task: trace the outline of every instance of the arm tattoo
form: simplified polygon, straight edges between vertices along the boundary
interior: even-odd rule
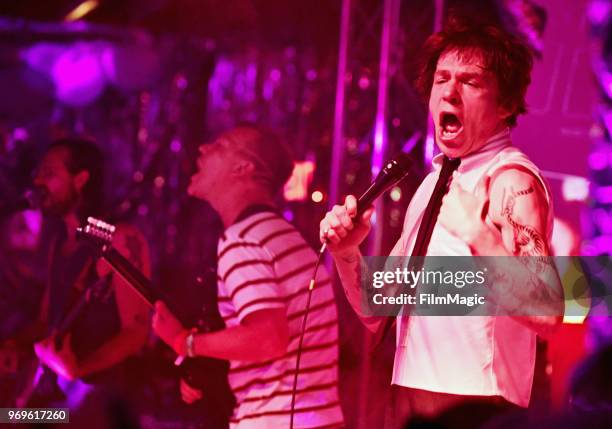
[[[527,189],[519,191],[515,193],[515,196],[519,196],[526,195],[533,193],[534,191],[533,187],[530,185]]]
[[[516,198],[530,194],[534,192],[533,188],[531,185],[529,188],[516,192],[511,188],[508,196],[504,189],[502,215],[508,222],[512,226],[514,235],[514,246],[513,253],[524,256],[533,256],[543,254],[545,250],[544,240],[535,228],[528,225],[521,224],[514,219],[514,208],[516,204]]]
[[[534,227],[517,222],[514,216],[514,210],[517,198],[534,193],[534,187],[531,185],[526,189],[515,192],[511,186],[507,195],[505,190],[502,198],[503,204],[501,215],[506,219],[513,229],[513,242],[514,246],[513,250],[513,254],[523,256],[535,257],[533,261],[536,273],[540,273],[544,268],[546,261],[544,256],[547,249],[546,243],[543,237]]]
[[[518,258],[513,257],[500,264],[495,264],[490,274],[493,293],[490,299],[501,308],[510,311],[509,315],[524,316],[556,316],[563,313],[563,297],[553,259],[550,255],[544,231],[527,224],[519,211],[521,198],[535,198],[537,194],[536,183],[532,182],[529,186],[517,191],[511,186],[507,186],[503,189],[500,215],[505,220],[504,227],[511,232],[512,242],[512,254]],[[545,209],[537,212],[535,217],[529,216],[527,220],[539,226],[541,217],[537,217],[541,213],[545,213]],[[538,321],[532,321],[537,325]]]
[[[516,262],[529,270],[529,274],[516,278],[516,273],[522,270],[512,264],[508,265],[504,264],[498,267],[494,267],[490,274],[491,284],[495,286],[495,295],[491,295],[492,302],[506,308],[510,315],[524,316],[544,314],[558,315],[560,311],[556,306],[561,298],[549,282],[550,276],[544,280],[539,277],[545,270],[548,275],[554,267],[547,256],[530,257],[517,258]],[[516,297],[517,291],[525,291],[522,297]]]
[[[530,292],[528,297],[535,302],[544,303],[548,303],[558,301],[558,297],[553,296],[549,287],[543,287],[546,285],[541,285],[536,279],[532,278],[528,280]]]

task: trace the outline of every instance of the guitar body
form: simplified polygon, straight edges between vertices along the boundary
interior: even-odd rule
[[[189,385],[202,391],[204,398],[198,402],[205,404],[208,403],[211,409],[222,414],[227,417],[231,416],[235,403],[235,399],[227,380],[227,376],[229,369],[229,362],[217,359],[202,357],[185,359],[179,367],[181,376]]]
[[[63,378],[41,363],[30,346],[27,354],[20,359],[22,363],[16,380],[15,393],[15,401],[12,405],[18,407],[26,407],[45,408],[55,403],[62,402],[66,397],[64,390],[68,391],[79,383],[96,384],[100,379],[101,374],[114,370],[115,367],[91,375],[83,379],[72,381]],[[109,278],[100,278],[81,293],[65,315],[63,316],[56,329],[53,330],[55,340],[54,345],[56,349],[60,349],[67,333],[81,322],[80,317],[88,310],[88,306],[92,300],[98,300],[108,293],[110,284]],[[48,336],[39,333],[27,343],[31,343],[37,338]]]
[[[182,309],[173,313],[180,316],[180,320],[183,325],[188,327],[195,326],[200,333],[212,332],[224,329],[225,325],[221,316],[218,311],[216,280],[217,276],[216,269],[208,268],[195,270],[191,267],[183,266],[162,273],[161,278],[167,283],[172,282],[173,286],[171,296],[166,296],[161,290],[156,292],[171,309]],[[229,361],[205,357],[185,358],[178,368],[180,378],[184,379],[188,384],[204,393],[203,400],[198,401],[198,406],[211,406],[211,412],[219,413],[221,410],[224,416],[231,415],[235,404],[235,400],[227,379],[229,368]]]
[[[38,359],[34,356],[26,365],[21,383],[17,387],[18,393],[12,406],[19,408],[45,408],[57,403],[63,402],[66,398],[64,391],[59,387],[58,380],[59,376],[40,363]]]
[[[0,360],[2,364],[0,371],[0,384],[2,387],[0,394],[0,407],[20,407],[35,406],[29,404],[47,404],[54,400],[58,400],[62,398],[62,393],[56,389],[49,389],[50,384],[45,383],[44,387],[38,384],[44,379],[41,377],[43,373],[39,360],[32,350],[18,349],[14,347],[6,348],[2,347],[0,350]]]
[[[205,408],[212,421],[207,422],[207,427],[227,427],[227,420],[232,414],[235,403],[235,398],[229,384],[227,377],[229,369],[229,361],[205,357],[184,358],[178,367],[179,376],[191,386],[203,392],[203,398],[193,406]],[[102,221],[92,218],[88,218],[88,224],[84,227],[77,230],[78,237],[85,240],[99,250],[100,255],[124,281],[152,307],[157,300],[168,301],[151,283],[149,279],[138,270],[112,246],[112,237],[115,227]],[[219,330],[225,327],[217,311],[216,316],[202,318],[195,324],[199,332],[209,332]],[[185,326],[194,326],[193,321],[180,317],[183,312],[173,311]]]

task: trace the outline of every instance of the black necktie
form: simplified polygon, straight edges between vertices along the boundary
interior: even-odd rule
[[[414,247],[412,252],[412,256],[426,256],[427,251],[431,238],[440,210],[442,204],[442,200],[448,189],[449,181],[453,173],[459,166],[461,161],[459,158],[451,159],[444,156],[441,170],[428,204],[425,210],[418,232]]]
[[[451,159],[444,156],[441,170],[428,204],[424,212],[410,260],[409,265],[411,271],[418,271],[422,268],[427,251],[431,238],[441,207],[443,198],[448,190],[449,181],[453,173],[459,166],[461,161],[459,158]],[[394,323],[395,317],[390,317],[384,323],[381,331],[379,331],[380,337],[374,340],[375,347],[381,344]],[[403,324],[406,325],[406,319]]]

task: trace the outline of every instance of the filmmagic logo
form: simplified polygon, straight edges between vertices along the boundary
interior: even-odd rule
[[[418,305],[424,305],[433,306],[440,305],[444,306],[449,305],[460,305],[468,307],[472,307],[476,305],[484,305],[486,301],[485,297],[475,293],[470,296],[465,296],[458,293],[453,294],[449,293],[444,296],[440,296],[430,293],[418,295]],[[378,293],[373,295],[372,299],[375,305],[417,305],[417,296],[404,293],[397,296],[386,296],[380,293]]]

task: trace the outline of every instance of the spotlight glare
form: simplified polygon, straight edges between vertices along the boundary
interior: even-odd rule
[[[584,178],[578,177],[568,177],[563,180],[562,185],[562,193],[565,201],[585,201],[589,196],[589,181]]]
[[[84,17],[99,5],[99,0],[86,0],[75,7],[72,11],[68,13],[64,19],[64,21],[69,22],[78,20]]]
[[[322,202],[323,198],[323,196],[322,192],[318,191],[314,191],[311,196],[313,202],[318,203]]]
[[[396,186],[390,192],[390,196],[391,200],[395,202],[399,202],[400,201],[402,197],[402,193],[400,188]]]

